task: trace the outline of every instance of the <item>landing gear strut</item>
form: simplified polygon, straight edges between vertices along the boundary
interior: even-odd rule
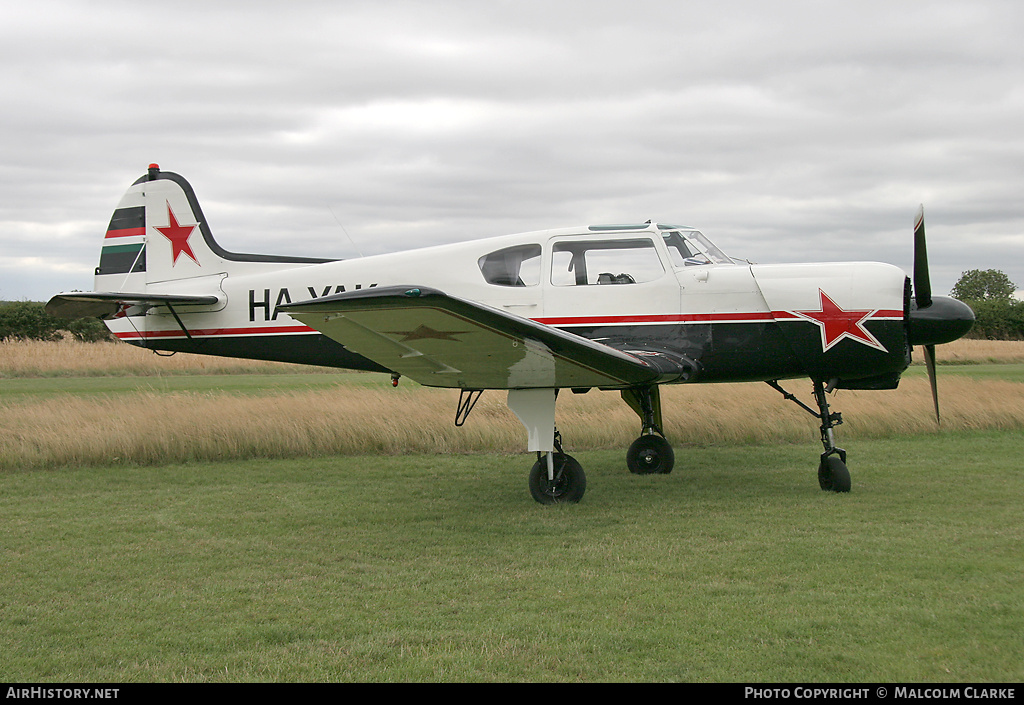
[[[534,499],[542,504],[577,503],[582,499],[586,489],[586,479],[584,471],[578,462],[563,451],[560,436],[554,422],[557,389],[513,389],[508,392],[508,406],[528,430],[528,450],[537,452],[537,460],[529,472],[529,488]]]
[[[529,486],[531,494],[536,501],[543,504],[553,504],[565,502],[576,503],[582,499],[586,488],[586,476],[580,464],[573,458],[562,451],[560,434],[555,430],[554,435],[554,451],[550,452],[537,451],[537,460],[531,469],[529,476]]]
[[[820,427],[821,440],[824,450],[820,457],[818,472],[819,485],[823,491],[849,492],[851,488],[851,478],[846,463],[846,451],[835,445],[833,427],[842,424],[842,415],[837,412],[830,412],[826,394],[829,390],[821,381],[813,380],[813,391],[818,411],[812,409],[787,392],[775,381],[768,381],[769,386],[782,393],[785,399],[792,401],[812,415],[819,419],[821,423]]]
[[[635,474],[669,474],[674,466],[674,452],[661,430],[661,408],[659,386],[623,389],[621,392],[622,399],[640,416],[642,424],[641,435],[632,443],[627,452],[626,460],[628,469]]]

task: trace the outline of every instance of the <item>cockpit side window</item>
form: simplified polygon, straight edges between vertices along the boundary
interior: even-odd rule
[[[478,261],[478,265],[485,280],[491,285],[518,287],[534,286],[540,283],[541,267],[541,246],[537,244],[529,244],[502,249],[483,256]]]
[[[652,240],[648,239],[610,240],[595,241],[574,239],[554,243],[552,254],[551,283],[558,286],[620,284],[631,284],[652,281],[663,274],[664,270]]]

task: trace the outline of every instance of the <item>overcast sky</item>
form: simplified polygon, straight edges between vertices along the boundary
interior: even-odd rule
[[[934,291],[946,294],[965,269],[1001,269],[1024,289],[1024,4],[1017,0],[698,1],[437,0],[352,2],[4,1],[0,30],[0,135],[0,299],[45,300],[60,290],[90,289],[105,227],[124,190],[154,162],[192,182],[217,240],[228,250],[345,258],[494,235],[599,222],[660,221],[698,226],[730,254],[759,262],[877,260],[911,268],[913,219],[919,203],[925,204]]]

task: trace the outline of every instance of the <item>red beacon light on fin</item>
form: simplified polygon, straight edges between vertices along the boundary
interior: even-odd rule
[[[148,176],[149,180],[155,180],[160,170],[159,165],[155,163],[151,163],[148,168]]]

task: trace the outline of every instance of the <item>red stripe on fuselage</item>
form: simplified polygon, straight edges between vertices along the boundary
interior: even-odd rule
[[[611,316],[587,316],[549,317],[531,319],[537,322],[548,325],[585,325],[608,324],[663,323],[685,323],[726,322],[730,321],[745,322],[768,321],[772,320],[772,314],[765,312],[754,313],[710,314],[666,314]]]
[[[788,311],[773,311],[773,312],[666,314],[613,316],[583,316],[547,317],[532,319],[537,322],[548,325],[620,325],[644,323],[692,324],[701,323],[727,323],[768,322],[775,320],[806,320]],[[902,320],[904,312],[893,310],[879,310],[872,314],[868,320],[898,319]]]

